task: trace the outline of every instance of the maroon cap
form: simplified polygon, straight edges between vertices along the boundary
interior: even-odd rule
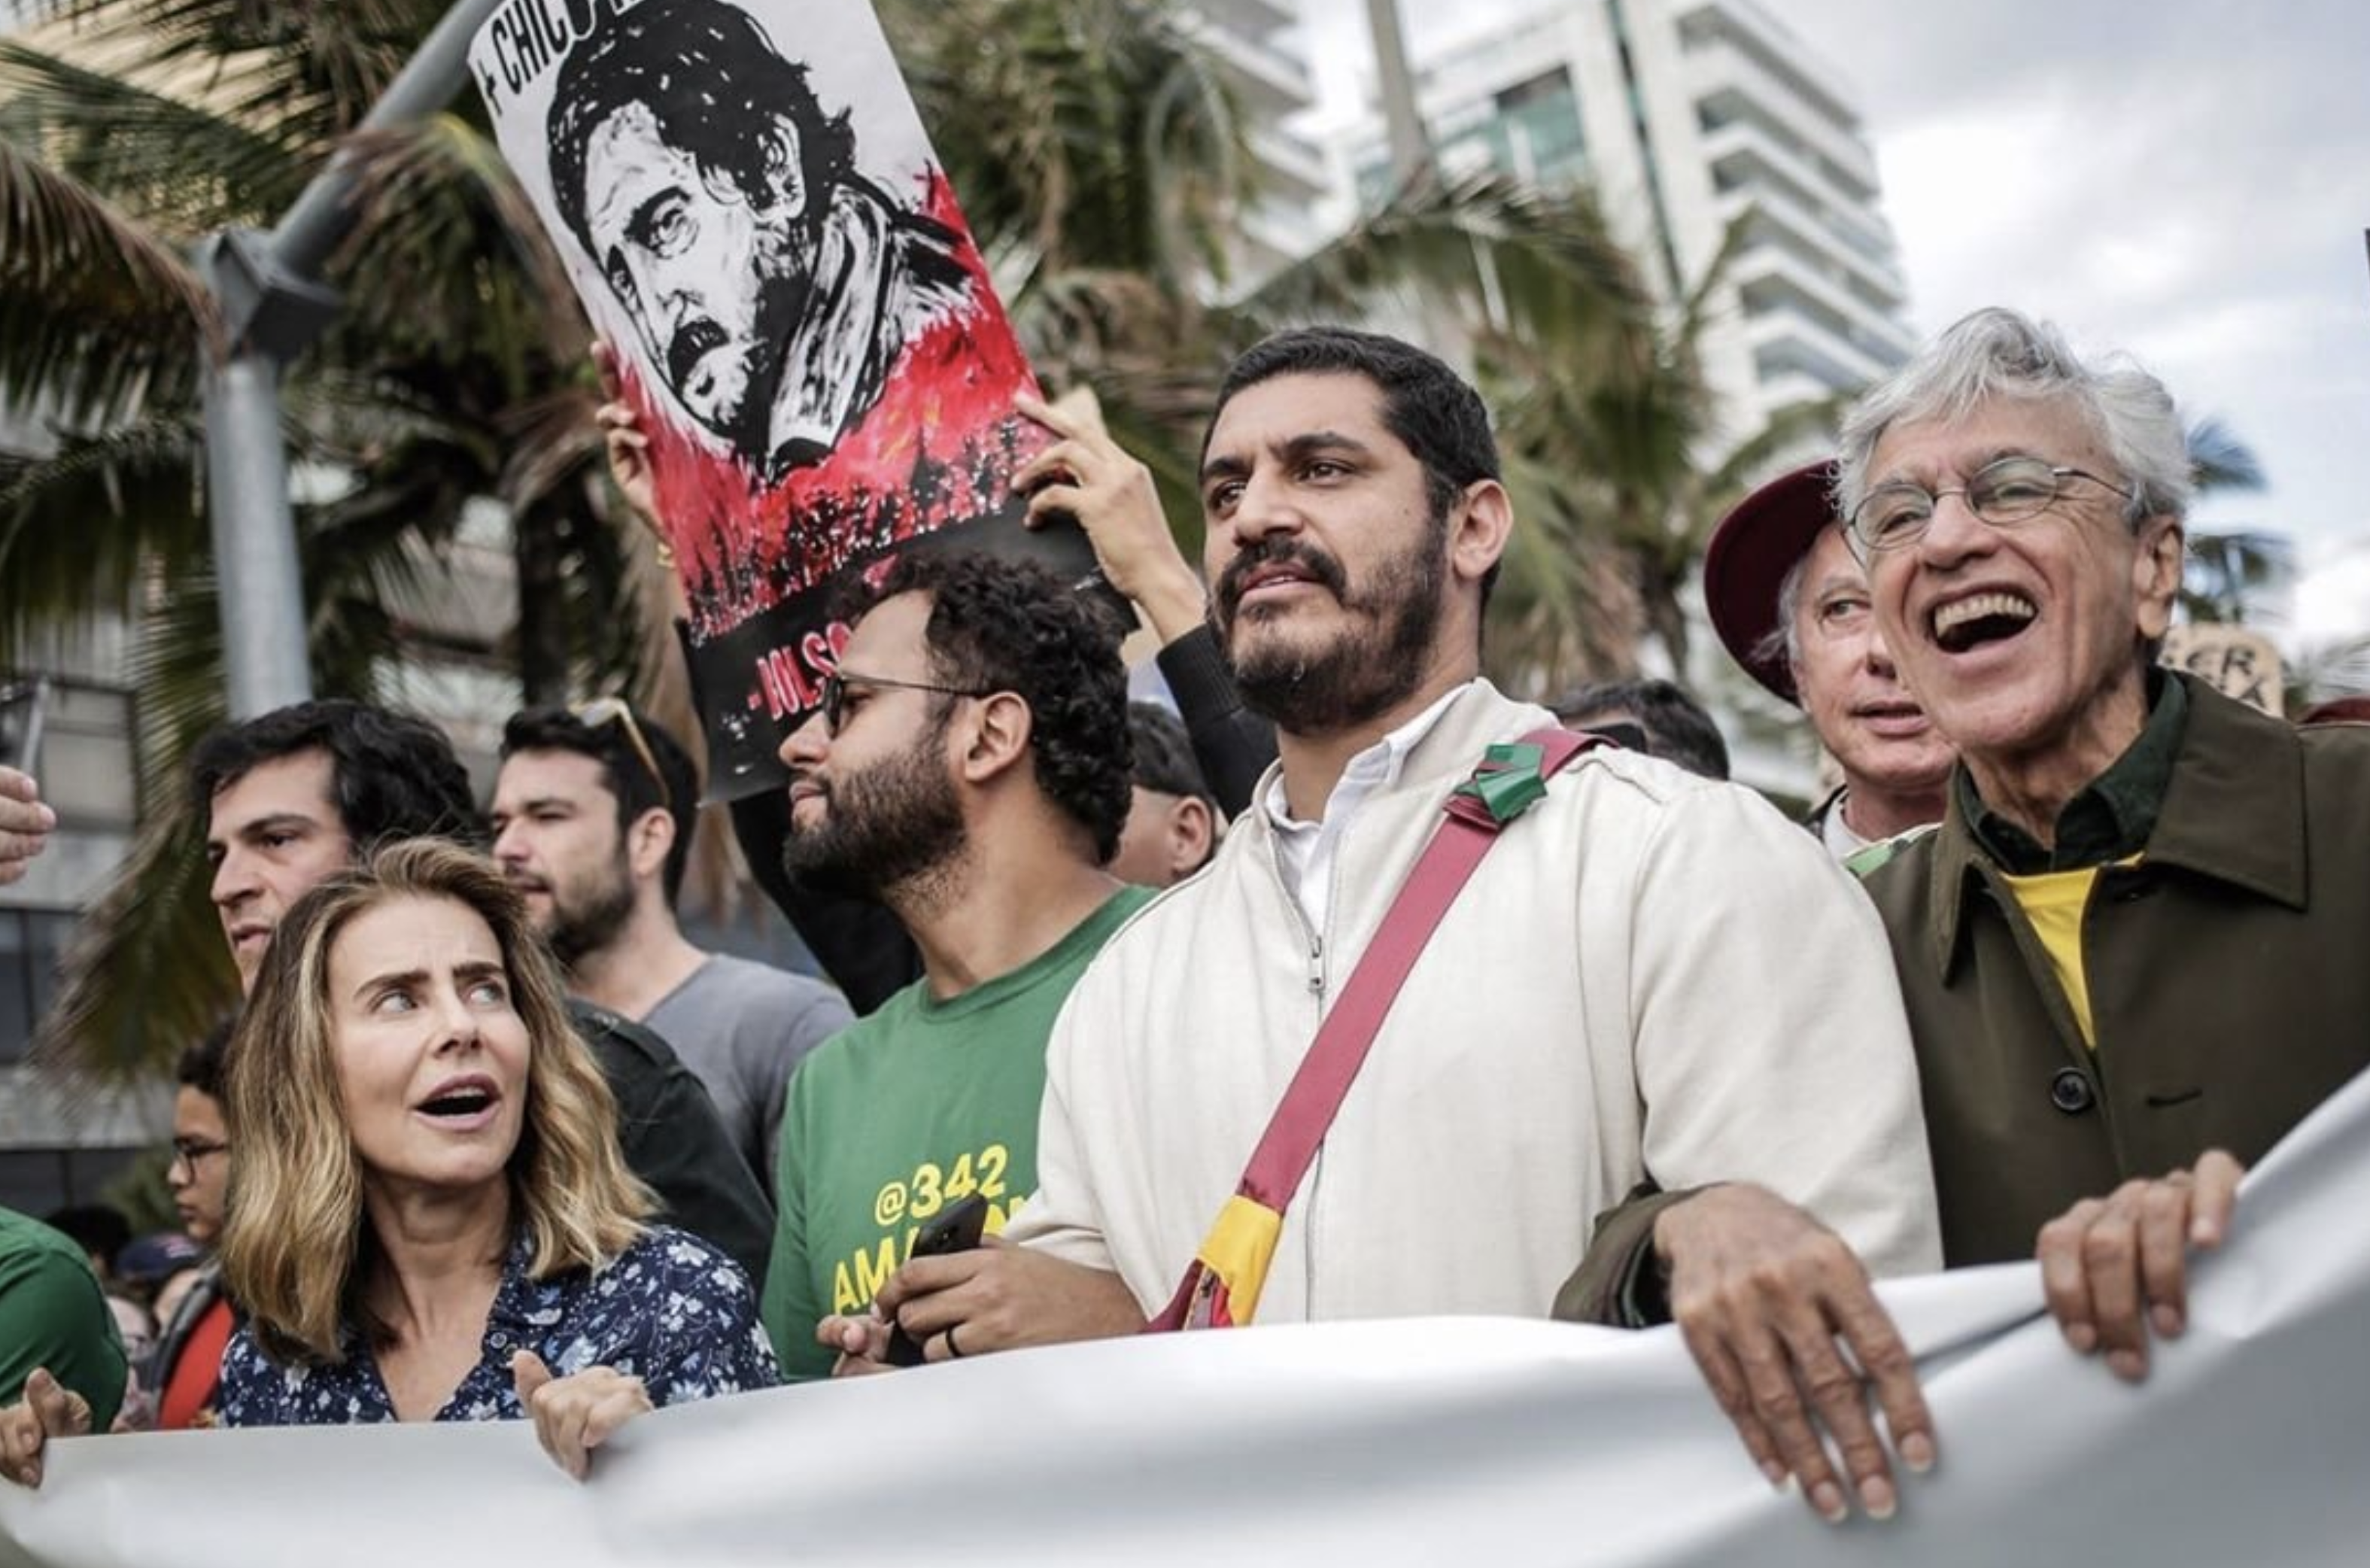
[[[1821,531],[1835,520],[1832,491],[1836,473],[1834,462],[1824,460],[1792,469],[1753,491],[1724,516],[1711,536],[1704,559],[1704,592],[1708,613],[1722,642],[1740,665],[1774,694],[1799,706],[1800,698],[1783,652],[1766,658],[1757,651],[1779,627],[1778,595],[1786,574],[1810,552]]]

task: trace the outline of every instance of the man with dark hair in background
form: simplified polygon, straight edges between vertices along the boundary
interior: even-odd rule
[[[620,699],[608,698],[577,707],[523,710],[505,725],[491,816],[495,857],[564,966],[572,994],[659,1032],[704,1083],[738,1148],[761,1183],[771,1186],[780,1122],[792,1068],[808,1052],[851,1020],[838,994],[815,980],[727,954],[709,954],[685,939],[675,914],[696,819],[699,785],[692,762],[670,732]]]
[[[1720,780],[1730,778],[1730,761],[1724,741],[1709,714],[1682,687],[1666,679],[1648,678],[1588,685],[1571,692],[1548,706],[1561,722],[1580,730],[1602,729],[1625,744],[1632,744],[1622,729],[1633,730],[1641,743],[1632,746],[1702,777]]]
[[[847,1342],[817,1334],[869,1312],[878,1290],[908,1254],[916,1229],[970,1197],[984,1200],[992,1235],[1034,1187],[1046,1035],[1080,970],[1148,894],[1123,886],[1105,870],[1130,808],[1130,740],[1118,632],[1096,605],[1037,568],[957,552],[905,554],[859,608],[822,709],[782,748],[793,778],[784,865],[795,887],[876,898],[894,912],[918,946],[926,974],[812,1054],[795,1075],[781,1145],[779,1231],[765,1293],[765,1320],[787,1377],[821,1376]],[[1040,1289],[1101,1279],[1043,1258]],[[1103,1289],[1083,1309],[1113,1304]]]
[[[420,719],[347,700],[330,699],[293,705],[214,731],[190,756],[191,800],[205,832],[212,893],[244,987],[250,987],[279,922],[304,894],[389,840],[434,836],[482,849],[485,836],[466,772],[442,732]],[[658,1035],[605,1009],[577,1002],[570,1016],[599,1060],[617,1101],[619,1139],[630,1169],[658,1193],[670,1221],[715,1243],[760,1279],[771,1217],[764,1189],[735,1153],[701,1083]]]
[[[231,1149],[224,1110],[230,1020],[224,1020],[183,1052],[177,1064],[171,1159],[165,1175],[186,1236],[211,1250],[224,1225]],[[221,1286],[218,1266],[209,1259],[193,1272],[193,1279],[168,1307],[160,1296],[158,1338],[141,1369],[140,1386],[155,1403],[153,1425],[162,1431],[213,1425],[221,1356],[236,1324],[233,1307]]]
[[[626,312],[676,402],[767,483],[824,457],[874,408],[907,344],[932,321],[950,318],[972,302],[955,231],[903,206],[858,172],[848,117],[825,114],[801,66],[784,58],[752,17],[719,0],[647,0],[606,17],[570,52],[559,73],[547,126],[551,180],[563,220]]]
[[[1133,758],[1131,808],[1119,847],[1109,866],[1111,874],[1134,885],[1166,887],[1201,869],[1215,848],[1221,817],[1214,799],[1196,760],[1191,742],[1179,717],[1156,703],[1138,701],[1130,704],[1129,718]]]

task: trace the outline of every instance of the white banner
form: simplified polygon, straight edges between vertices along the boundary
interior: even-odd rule
[[[580,1485],[548,1463],[526,1425],[303,1429],[90,1438],[58,1443],[39,1493],[0,1484],[0,1564],[241,1565],[702,1564],[748,1562],[1202,1568],[1224,1562],[1752,1564],[2359,1564],[2370,1551],[2370,1079],[2301,1128],[2248,1182],[2230,1246],[2199,1269],[2191,1327],[2137,1389],[2072,1356],[2039,1309],[2038,1273],[2029,1263],[1895,1283],[1883,1291],[1916,1351],[1940,1433],[1940,1468],[1907,1483],[1900,1516],[1831,1528],[1759,1480],[1670,1331],[1628,1335],[1528,1320],[1434,1320],[1280,1328],[1061,1347],[667,1410],[630,1426]]]

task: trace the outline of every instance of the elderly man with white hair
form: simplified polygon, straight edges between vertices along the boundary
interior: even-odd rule
[[[2175,403],[2157,379],[2126,361],[2086,362],[2053,329],[1991,308],[1966,317],[1856,407],[1843,430],[1838,495],[1886,647],[1931,721],[1959,751],[1944,821],[1876,870],[1866,884],[1886,918],[1918,1055],[1949,1263],[1958,1265],[2039,1253],[2050,1304],[2070,1345],[2134,1380],[2146,1373],[2149,1339],[2182,1330],[2188,1251],[2218,1243],[2231,1224],[2241,1162],[2253,1160],[2370,1060],[2370,727],[2292,728],[2155,663],[2180,582],[2192,465]]]

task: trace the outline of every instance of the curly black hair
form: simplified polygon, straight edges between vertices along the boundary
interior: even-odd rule
[[[620,834],[650,809],[663,809],[673,817],[675,832],[663,873],[663,889],[670,907],[676,903],[689,858],[699,803],[699,786],[696,766],[674,736],[643,710],[621,703],[615,708],[551,706],[523,709],[507,721],[499,755],[505,761],[522,751],[563,751],[589,756],[603,766],[603,782],[616,800]],[[637,734],[649,751],[650,764],[633,743]],[[602,716],[590,720],[586,710]]]
[[[914,592],[931,596],[926,632],[932,675],[950,686],[1016,692],[1032,713],[1031,748],[1035,779],[1047,798],[1090,835],[1098,864],[1113,858],[1132,803],[1133,753],[1125,672],[1118,652],[1123,630],[1105,606],[1035,564],[972,551],[909,549],[848,609],[851,625],[871,605]]]
[[[416,836],[438,836],[482,850],[488,839],[466,770],[443,732],[421,718],[345,699],[325,699],[294,704],[213,732],[193,749],[190,763],[191,798],[199,823],[208,822],[215,796],[263,764],[317,749],[332,759],[332,802],[358,859],[383,842]]]

